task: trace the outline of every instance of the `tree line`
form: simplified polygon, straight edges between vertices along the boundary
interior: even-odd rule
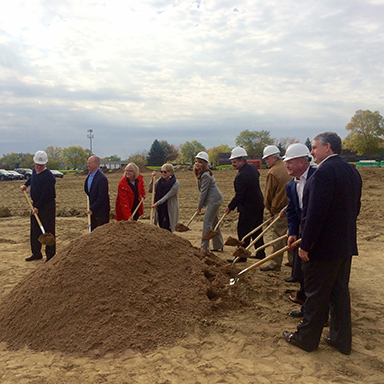
[[[218,153],[230,153],[232,148],[224,144],[208,149],[201,143],[195,140],[176,146],[165,141],[155,139],[149,151],[143,150],[131,154],[126,161],[135,163],[140,166],[160,166],[166,162],[193,163],[196,154],[202,151],[207,151],[210,161],[214,166],[218,165]],[[343,141],[343,148],[359,155],[384,155],[384,120],[378,111],[358,110],[345,128],[350,132]],[[289,144],[299,142],[296,138],[286,137],[274,139],[270,136],[270,132],[265,130],[257,131],[244,130],[236,137],[235,144],[244,148],[250,157],[261,157],[265,146],[274,144],[284,153]],[[63,163],[67,169],[77,169],[85,166],[87,159],[91,154],[89,149],[84,149],[80,146],[74,146],[63,148],[51,146],[45,149],[49,158],[48,169],[62,169]],[[5,169],[24,168],[33,168],[33,154],[27,153],[11,153],[3,155],[0,159],[0,163]],[[112,155],[101,160],[106,161],[122,161],[117,155]],[[311,141],[308,137],[304,143],[311,151]]]

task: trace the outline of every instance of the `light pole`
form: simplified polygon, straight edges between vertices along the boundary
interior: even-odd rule
[[[93,154],[92,149],[92,139],[94,138],[93,131],[92,129],[88,129],[87,132],[87,136],[90,140],[90,152],[91,156]]]

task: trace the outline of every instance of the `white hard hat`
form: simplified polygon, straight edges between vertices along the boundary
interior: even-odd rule
[[[284,161],[287,161],[296,158],[304,157],[308,156],[309,157],[310,155],[308,147],[306,145],[299,143],[296,143],[289,145],[287,149],[284,157]]]
[[[280,154],[280,150],[274,145],[269,145],[265,147],[263,151],[263,155],[262,159],[264,159],[269,156],[275,155],[279,155]]]
[[[245,149],[239,146],[237,147],[235,147],[231,152],[230,160],[241,157],[246,157],[247,155],[247,153]]]
[[[36,152],[33,159],[34,163],[42,165],[47,163],[48,161],[48,157],[45,151],[40,150]]]
[[[207,153],[203,151],[201,152],[199,152],[195,157],[195,158],[201,159],[207,162],[208,164],[209,162],[209,157]]]

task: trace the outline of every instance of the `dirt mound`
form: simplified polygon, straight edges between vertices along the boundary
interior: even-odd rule
[[[130,349],[137,351],[148,351],[159,345],[170,345],[223,306],[235,307],[242,304],[234,291],[226,285],[235,272],[213,254],[195,248],[187,241],[165,230],[138,222],[113,222],[98,228],[94,231],[75,240],[58,254],[48,263],[42,265],[15,287],[0,305],[1,341],[7,341],[10,348],[20,348],[26,345],[35,350],[50,350],[99,356],[109,352],[117,353]]]

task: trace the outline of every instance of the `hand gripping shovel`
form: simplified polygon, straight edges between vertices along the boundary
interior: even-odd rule
[[[267,243],[259,247],[252,253],[250,257],[255,257],[259,251],[260,251],[270,246],[287,238],[289,237],[286,235],[284,235]],[[241,258],[239,257],[235,257],[232,263],[232,266]]]
[[[278,216],[259,234],[245,249],[242,247],[241,246],[236,249],[233,254],[234,257],[249,257],[251,254],[249,250],[263,235],[269,229],[281,218]]]
[[[237,239],[230,236],[228,238],[224,244],[224,245],[231,246],[240,246],[245,243],[243,241],[259,230],[264,225],[270,223],[273,219],[273,217],[270,217],[269,219],[265,221],[260,225],[254,229],[246,235],[240,240]]]
[[[224,213],[224,214],[218,222],[214,229],[215,230],[208,230],[207,232],[202,238],[203,241],[207,241],[213,238],[219,234],[219,233],[217,230],[227,214],[228,213]]]
[[[235,284],[235,283],[239,281],[240,276],[246,272],[247,272],[258,267],[268,261],[285,252],[289,250],[288,245],[265,258],[246,268],[240,272],[239,272],[235,278],[231,278],[229,282],[230,286]],[[291,246],[295,246],[301,243],[301,239],[299,239],[292,243]]]
[[[188,225],[185,225],[181,223],[177,223],[175,227],[175,231],[180,232],[185,232],[190,230],[189,226],[197,214],[199,212],[195,211],[191,218],[187,224]]]
[[[42,235],[39,236],[38,241],[43,244],[48,246],[52,246],[56,243],[55,238],[52,233],[45,233],[45,230],[37,214],[35,212],[34,215],[39,225],[42,232]],[[34,208],[30,199],[28,195],[25,190],[23,191],[32,211],[33,211]]]

